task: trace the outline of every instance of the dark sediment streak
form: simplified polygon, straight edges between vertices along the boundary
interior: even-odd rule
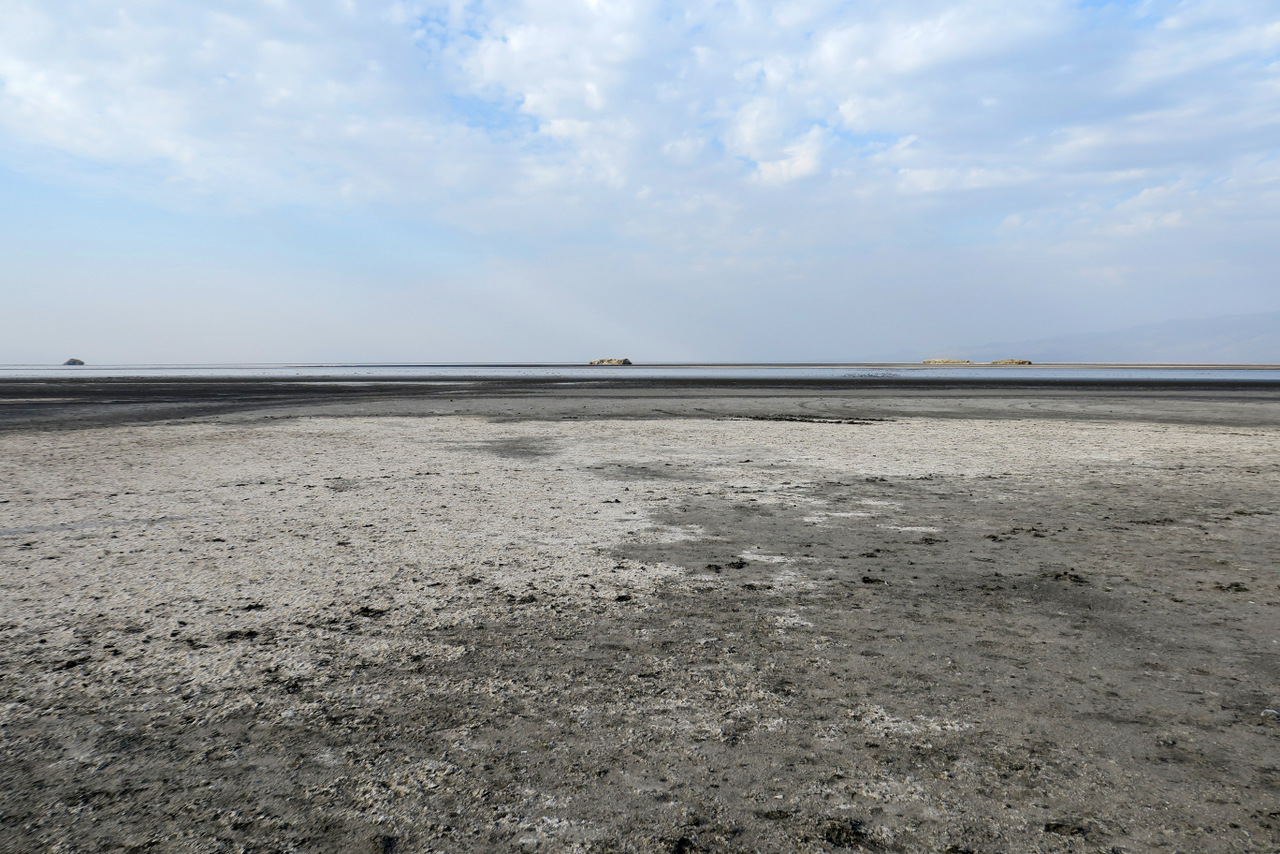
[[[1280,383],[1250,381],[1140,380],[974,380],[902,378],[862,378],[846,380],[660,379],[573,381],[532,378],[432,381],[377,380],[141,379],[69,379],[0,381],[0,430],[60,429],[174,419],[266,413],[284,417],[321,414],[423,416],[465,414],[516,419],[795,416],[841,418],[929,417],[1138,419],[1174,423],[1261,425],[1273,423],[1280,400]]]

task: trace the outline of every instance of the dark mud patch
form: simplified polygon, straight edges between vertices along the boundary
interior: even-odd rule
[[[845,418],[798,415],[748,415],[742,416],[742,420],[801,423],[855,425],[865,425],[895,421],[891,418]]]
[[[589,467],[588,470],[607,479],[620,482],[667,481],[706,481],[706,475],[685,465],[680,465],[663,461],[654,461],[649,463],[619,462],[611,462]]]
[[[787,728],[821,732],[822,699],[841,697],[835,708],[862,705],[879,707],[891,722],[863,714],[865,738],[844,747],[890,773],[913,767],[924,803],[966,801],[965,815],[1008,834],[1016,824],[1030,848],[1036,836],[1079,837],[1086,827],[1090,845],[1139,845],[1141,827],[1194,840],[1196,849],[1227,848],[1197,828],[1241,823],[1274,841],[1280,828],[1264,808],[1276,730],[1265,724],[1263,707],[1280,699],[1263,651],[1278,602],[1245,616],[1218,603],[1241,583],[1214,581],[1204,567],[1266,562],[1271,549],[1263,526],[1240,532],[1216,509],[1237,500],[1228,488],[1183,491],[1178,480],[1130,477],[1047,489],[1032,477],[988,479],[937,476],[927,481],[883,479],[793,485],[770,503],[752,503],[746,494],[690,495],[662,512],[660,520],[685,530],[698,525],[706,536],[674,543],[629,543],[618,557],[685,566],[709,636],[729,616],[749,612],[775,628],[751,655],[758,673],[788,673],[787,693],[762,677]],[[892,821],[883,834],[857,844],[866,850],[920,850],[921,837],[910,838]],[[990,840],[944,841],[940,830],[962,820],[957,812],[937,825],[932,850],[986,850]],[[1153,733],[1181,732],[1196,743],[1192,750],[1155,749]],[[1148,797],[1178,804],[1186,819],[1174,823],[1150,811]],[[1112,520],[1175,517],[1179,526],[1116,524]],[[1049,813],[1091,816],[1089,822],[1066,823]],[[989,784],[965,775],[988,768]],[[943,535],[920,537],[919,528],[937,528]],[[1224,658],[1224,645],[1241,652]]]
[[[522,460],[540,459],[553,456],[559,452],[559,448],[555,442],[549,439],[530,437],[515,437],[505,439],[486,441],[476,447],[505,459]]]

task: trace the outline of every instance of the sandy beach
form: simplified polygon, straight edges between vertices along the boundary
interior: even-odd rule
[[[532,388],[498,383],[455,389],[339,393],[277,388],[204,392],[0,388],[0,852],[751,852],[1273,852],[1280,844],[1280,395],[1271,389],[1024,388],[842,389],[677,385]]]

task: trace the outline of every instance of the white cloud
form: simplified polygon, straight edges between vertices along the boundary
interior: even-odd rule
[[[1089,34],[1085,12],[1059,2],[918,2],[883,7],[795,1],[768,12],[744,2],[728,7],[705,0],[674,9],[650,2],[373,3],[178,6],[81,2],[10,2],[0,14],[0,120],[12,145],[55,150],[94,163],[270,200],[310,199],[341,190],[430,200],[447,186],[498,195],[555,181],[620,188],[643,184],[690,192],[688,172],[744,158],[777,175],[813,174],[821,147],[846,168],[865,156],[867,140],[918,139],[916,168],[971,174],[1013,165],[1026,183],[1110,160],[1115,168],[1134,168],[1135,150],[1161,145],[1182,162],[1212,157],[1209,143],[1237,131],[1272,134],[1280,123],[1274,58],[1280,43],[1280,15],[1259,6],[1234,17],[1201,4],[1183,4],[1139,28],[1115,22],[1105,37]],[[1167,81],[1193,72],[1219,78],[1198,81],[1183,95]],[[1091,72],[1059,73],[1067,64],[1093,67]],[[950,180],[936,185],[942,191],[971,185]],[[1113,96],[1092,88],[1111,77]]]
[[[110,0],[11,0],[0,7],[0,158],[11,167],[178,206],[198,204],[260,210],[288,204],[343,210],[362,204],[390,205],[426,223],[504,244],[581,246],[665,258],[663,277],[685,268],[690,288],[709,287],[708,269],[725,281],[752,281],[806,251],[845,253],[894,246],[932,247],[953,238],[999,246],[1035,239],[1079,257],[1079,269],[1141,267],[1140,259],[1097,261],[1096,254],[1150,251],[1132,242],[1175,230],[1204,247],[1231,222],[1272,223],[1277,215],[1274,167],[1280,132],[1280,9],[1264,1],[1164,0],[1086,8],[1063,0],[933,0],[856,4],[819,0],[660,3],[655,0],[334,0],[181,4]],[[837,277],[812,288],[850,287]]]
[[[790,144],[783,147],[783,158],[758,163],[759,176],[764,182],[776,184],[814,175],[819,171],[821,163],[821,155],[825,142],[826,134],[823,128],[815,126],[801,137]]]

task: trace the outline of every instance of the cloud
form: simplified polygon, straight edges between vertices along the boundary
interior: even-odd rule
[[[728,193],[756,174],[813,174],[820,147],[846,168],[858,166],[875,147],[910,136],[918,141],[916,169],[990,170],[993,162],[1018,165],[1024,186],[1054,174],[1130,169],[1161,147],[1172,168],[1213,159],[1212,144],[1243,132],[1256,148],[1280,121],[1276,98],[1280,16],[1260,4],[1228,15],[1204,4],[1086,9],[1059,2],[916,2],[886,6],[796,2],[773,9],[752,4],[625,2],[397,3],[143,4],[11,2],[0,15],[0,119],[10,141],[217,194],[223,187],[267,201],[356,195],[424,200],[448,188],[511,198],[540,189],[597,184],[616,191],[644,185],[689,189],[689,173]],[[952,181],[931,185],[940,191],[969,185]]]
[[[577,254],[611,268],[638,258],[664,258],[651,272],[711,293],[713,279],[747,286],[759,276],[806,270],[813,293],[877,288],[807,266],[803,253],[851,258],[873,250],[935,259],[919,275],[945,280],[950,245],[986,245],[992,260],[1035,244],[1077,269],[1144,269],[1158,233],[1174,231],[1207,251],[1228,227],[1248,235],[1274,227],[1280,110],[1280,11],[1263,0],[1083,4],[1054,0],[913,0],[891,3],[623,0],[328,0],[181,4],[95,0],[11,0],[0,8],[0,162],[26,173],[172,207],[251,211],[392,209],[432,229],[535,260]]]

